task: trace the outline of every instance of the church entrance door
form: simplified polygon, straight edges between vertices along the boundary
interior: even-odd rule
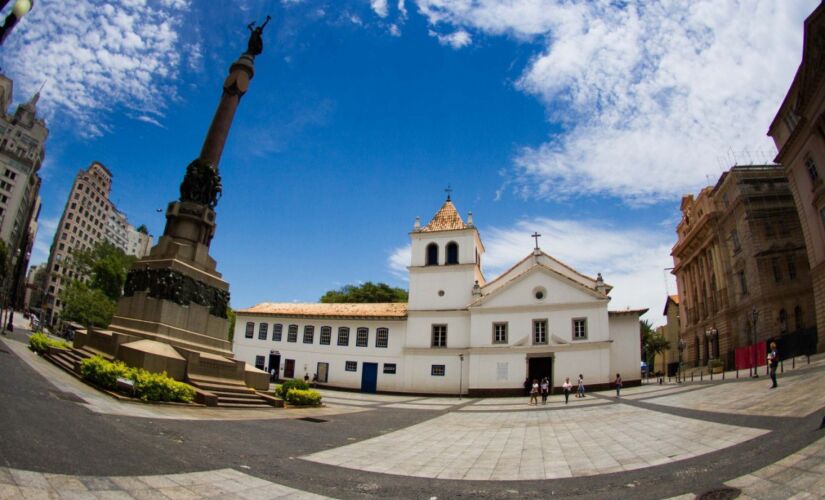
[[[280,354],[276,354],[271,352],[269,356],[269,363],[268,368],[270,372],[270,376],[272,380],[278,380],[279,376],[280,364]],[[272,370],[274,370],[274,375],[272,374]]]
[[[362,374],[361,391],[367,393],[375,393],[377,388],[377,375],[378,363],[362,363]]]
[[[531,384],[533,379],[540,381],[546,376],[550,382],[550,387],[553,388],[553,374],[552,365],[553,359],[550,355],[545,357],[532,357],[528,359],[529,365],[528,374]]]

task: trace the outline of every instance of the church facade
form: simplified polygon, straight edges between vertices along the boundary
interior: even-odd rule
[[[484,247],[470,214],[465,223],[449,198],[429,223],[424,227],[417,221],[410,235],[409,300],[406,304],[326,304],[264,303],[237,312],[233,348],[236,358],[283,378],[315,378],[320,386],[383,392],[486,395],[522,393],[525,380],[549,377],[553,388],[560,388],[567,376],[574,382],[580,373],[589,388],[608,387],[619,372],[626,386],[640,382],[640,339],[639,318],[647,309],[608,311],[610,286],[603,281],[580,273],[537,248],[494,280],[487,282],[481,270]]]

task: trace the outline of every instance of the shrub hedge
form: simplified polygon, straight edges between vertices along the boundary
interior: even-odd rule
[[[309,389],[305,390],[299,389],[289,389],[284,398],[287,403],[297,406],[320,406],[322,397],[320,393],[314,390]]]
[[[189,385],[170,378],[165,372],[161,374],[153,373],[141,368],[132,368],[119,361],[110,362],[99,356],[95,356],[83,360],[80,365],[80,373],[83,378],[105,389],[118,390],[117,383],[118,378],[130,379],[134,384],[134,395],[145,401],[167,401],[190,402],[195,398],[195,389]]]
[[[310,388],[309,384],[303,380],[299,379],[288,379],[283,381],[281,385],[276,386],[276,393],[280,398],[286,399],[286,394],[292,389],[304,390],[309,390]]]
[[[61,340],[53,339],[42,333],[35,333],[29,337],[29,346],[32,351],[42,354],[48,352],[49,346],[62,349],[70,349],[72,348],[71,344]]]

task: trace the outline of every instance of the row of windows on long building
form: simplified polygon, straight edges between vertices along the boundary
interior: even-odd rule
[[[375,347],[380,348],[388,348],[389,332],[388,328],[376,328]],[[356,331],[356,347],[369,347],[369,327],[358,327]],[[339,327],[337,334],[337,346],[348,346],[350,337],[350,327]],[[332,327],[323,325],[320,329],[319,345],[331,345],[332,337]],[[302,340],[303,344],[313,344],[315,335],[315,325],[305,325]],[[298,343],[299,326],[295,324],[290,324],[287,329],[286,342]],[[275,322],[272,326],[271,341],[282,341],[283,335],[283,325]],[[269,335],[269,323],[260,323],[258,327],[258,340],[267,340]],[[254,338],[255,322],[246,322],[245,338]]]
[[[548,344],[548,327],[546,319],[533,320],[533,344]],[[431,347],[447,347],[447,324],[433,324],[431,334]],[[508,344],[508,322],[494,322],[492,326],[493,344]],[[572,340],[587,340],[587,323],[586,318],[573,318],[572,323]],[[369,328],[360,326],[356,331],[356,347],[369,347]],[[389,332],[387,328],[381,327],[376,329],[375,348],[387,348]],[[321,326],[320,331],[319,345],[331,345],[332,339],[332,326]],[[337,346],[348,346],[350,337],[350,327],[338,327]],[[305,324],[302,339],[303,344],[314,344],[315,326]],[[272,326],[271,341],[283,341],[283,325],[275,322]],[[298,341],[299,326],[291,323],[288,327],[286,341],[294,343]],[[265,340],[269,339],[269,323],[258,323],[258,340]],[[253,339],[255,335],[255,322],[246,322],[245,338]]]

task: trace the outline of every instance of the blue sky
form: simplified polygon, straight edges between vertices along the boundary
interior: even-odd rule
[[[486,246],[485,273],[489,280],[531,251],[533,230],[542,232],[541,248],[587,274],[601,273],[614,286],[612,308],[650,307],[649,318],[659,324],[666,291],[676,292],[666,277],[681,195],[698,190],[733,164],[772,160],[776,150],[764,135],[800,60],[802,23],[817,0],[638,2],[529,0],[253,1],[122,0],[118,2],[40,0],[3,46],[0,65],[15,82],[16,101],[26,99],[45,81],[40,107],[52,129],[43,170],[43,212],[33,262],[44,261],[75,173],[97,159],[114,171],[113,199],[135,225],[145,223],[155,237],[162,234],[164,219],[156,210],[176,198],[185,167],[198,154],[230,63],[245,49],[248,23],[272,14],[249,93],[243,98],[220,166],[225,185],[212,252],[231,287],[233,307],[246,307],[262,301],[314,301],[328,289],[371,279],[405,287],[409,231],[417,215],[426,223],[443,202],[448,183],[462,216],[471,210]]]

